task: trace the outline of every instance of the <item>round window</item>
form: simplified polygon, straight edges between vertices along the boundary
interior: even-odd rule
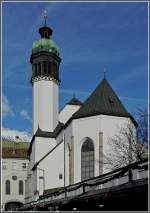
[[[12,176],[13,181],[14,180],[17,180],[17,176]]]

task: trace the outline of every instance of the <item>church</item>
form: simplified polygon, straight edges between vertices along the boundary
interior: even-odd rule
[[[119,132],[119,127],[122,127],[126,125],[130,122],[136,130],[137,123],[121,102],[109,83],[104,75],[104,77],[96,88],[83,103],[74,96],[64,107],[60,112],[59,109],[59,87],[60,83],[59,72],[59,66],[62,60],[59,48],[51,38],[53,31],[45,22],[45,25],[38,30],[41,38],[33,43],[30,61],[32,68],[32,72],[31,81],[33,93],[33,133],[31,142],[28,150],[29,162],[25,193],[25,203],[35,201],[48,190],[52,190],[63,187],[95,177],[110,171],[106,167],[105,169],[104,158],[110,150],[108,140]]]

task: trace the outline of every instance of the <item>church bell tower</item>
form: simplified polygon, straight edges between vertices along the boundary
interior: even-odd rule
[[[31,56],[30,61],[32,65],[32,74],[31,81],[33,88],[33,135],[37,131],[38,127],[44,131],[53,132],[56,127],[58,123],[58,110],[59,106],[58,101],[59,100],[58,95],[59,95],[58,88],[60,80],[59,79],[59,66],[61,61],[59,48],[51,38],[53,32],[51,28],[47,26],[46,21],[46,15],[45,18],[45,22],[44,26],[39,29],[39,33],[41,37],[39,40],[34,42],[32,46],[32,52]]]

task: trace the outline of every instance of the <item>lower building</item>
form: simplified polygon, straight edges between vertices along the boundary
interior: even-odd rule
[[[28,158],[27,153],[28,148],[29,144],[28,142],[23,142],[7,141],[3,141],[2,144],[2,210],[8,211],[9,210],[14,210],[23,205],[25,201],[25,181],[27,177]]]

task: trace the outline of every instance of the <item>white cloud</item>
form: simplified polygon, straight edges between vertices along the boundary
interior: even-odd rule
[[[20,115],[23,119],[31,121],[31,119],[27,111],[23,109],[23,110],[20,111]]]
[[[17,140],[21,141],[25,141],[30,142],[31,140],[31,134],[27,132],[23,131],[20,131],[12,129],[6,128],[2,128],[2,138],[3,138],[11,140],[16,140],[16,136],[19,136],[19,139]]]
[[[2,95],[2,114],[3,116],[7,116],[14,117],[15,115],[9,102],[6,96],[4,95]]]

